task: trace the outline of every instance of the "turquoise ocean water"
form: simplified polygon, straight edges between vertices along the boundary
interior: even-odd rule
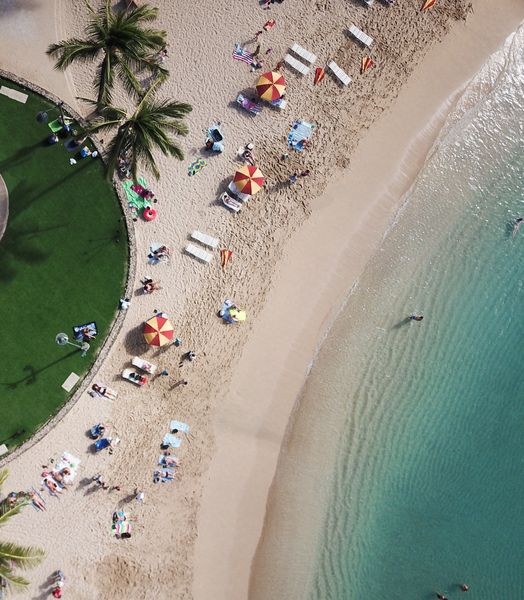
[[[304,449],[294,467],[314,481],[314,489],[323,491],[325,501],[315,509],[320,526],[310,562],[302,567],[300,587],[290,575],[288,592],[280,588],[278,598],[317,600],[430,600],[438,590],[451,598],[518,600],[524,598],[524,229],[512,240],[514,219],[524,215],[524,31],[520,31],[477,77],[450,118],[375,259],[371,262],[324,344],[313,367],[304,397],[313,396],[317,422],[329,420],[332,453],[328,461]],[[308,498],[306,493],[289,500],[295,512],[304,512],[303,528],[308,528]],[[408,322],[404,318],[414,311],[424,314],[422,323]],[[308,444],[322,445],[322,427]],[[471,585],[467,596],[457,587],[462,581]]]

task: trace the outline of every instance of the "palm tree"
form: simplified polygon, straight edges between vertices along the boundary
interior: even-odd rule
[[[159,150],[166,156],[173,156],[182,161],[185,155],[169,134],[184,136],[188,134],[188,128],[183,119],[192,109],[191,105],[171,100],[157,100],[156,93],[161,81],[157,80],[140,100],[132,115],[128,115],[125,109],[108,106],[101,109],[101,117],[92,120],[83,131],[85,135],[118,127],[118,131],[108,146],[106,159],[107,178],[111,180],[118,166],[120,159],[124,159],[129,165],[135,182],[139,165],[159,179],[160,175],[153,154],[153,150]]]
[[[115,74],[121,79],[126,91],[141,94],[142,89],[136,74],[144,71],[149,75],[166,79],[168,71],[159,64],[156,55],[166,44],[166,32],[145,27],[150,22],[155,21],[159,9],[144,5],[126,12],[113,12],[110,6],[110,0],[106,0],[105,4],[96,11],[84,0],[91,14],[91,18],[85,29],[86,39],[73,38],[50,45],[46,53],[56,59],[55,68],[63,71],[73,62],[88,63],[101,59],[96,69],[95,84],[98,90],[97,105],[99,109],[111,103]]]
[[[27,569],[36,566],[44,557],[44,552],[38,548],[32,547],[23,547],[11,542],[5,542],[0,540],[0,586],[5,584],[16,588],[25,588],[30,583],[24,578],[15,574],[15,569]],[[0,502],[0,527],[5,524],[11,517],[19,513],[21,509],[29,503],[28,501],[19,502],[13,508],[6,498]],[[8,472],[6,468],[0,471],[0,488],[7,478]]]

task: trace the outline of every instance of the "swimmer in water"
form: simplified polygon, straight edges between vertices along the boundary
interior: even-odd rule
[[[520,216],[516,221],[513,228],[512,238],[515,238],[520,228],[520,227],[524,221],[524,218],[520,218]]]

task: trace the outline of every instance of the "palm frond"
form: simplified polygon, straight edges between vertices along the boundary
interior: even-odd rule
[[[83,40],[76,38],[71,39],[59,42],[55,44],[51,44],[46,51],[48,55],[56,59],[54,68],[58,70],[64,70],[75,61],[84,63],[93,61],[101,50],[101,46],[97,42],[90,40]]]
[[[26,579],[20,576],[15,575],[13,569],[6,564],[2,564],[0,561],[0,579],[7,581],[9,585],[15,588],[20,588],[26,587],[30,584]]]
[[[18,568],[24,569],[33,567],[39,564],[45,556],[45,552],[38,548],[31,546],[25,547],[9,542],[0,542],[0,556],[2,560],[9,561]]]
[[[6,524],[9,519],[20,512],[23,508],[30,503],[26,501],[17,503],[17,504],[11,507],[6,499],[0,505],[0,527]]]
[[[98,91],[97,103],[99,108],[111,105],[112,97],[112,88],[114,81],[113,65],[119,61],[109,53],[106,53],[103,61],[98,66],[96,71],[95,80]]]
[[[6,468],[2,468],[1,470],[0,468],[0,489],[5,482],[8,476],[8,471]]]

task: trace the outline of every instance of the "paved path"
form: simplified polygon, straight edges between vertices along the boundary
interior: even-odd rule
[[[6,230],[9,212],[9,200],[7,187],[1,175],[0,176],[0,240]]]

